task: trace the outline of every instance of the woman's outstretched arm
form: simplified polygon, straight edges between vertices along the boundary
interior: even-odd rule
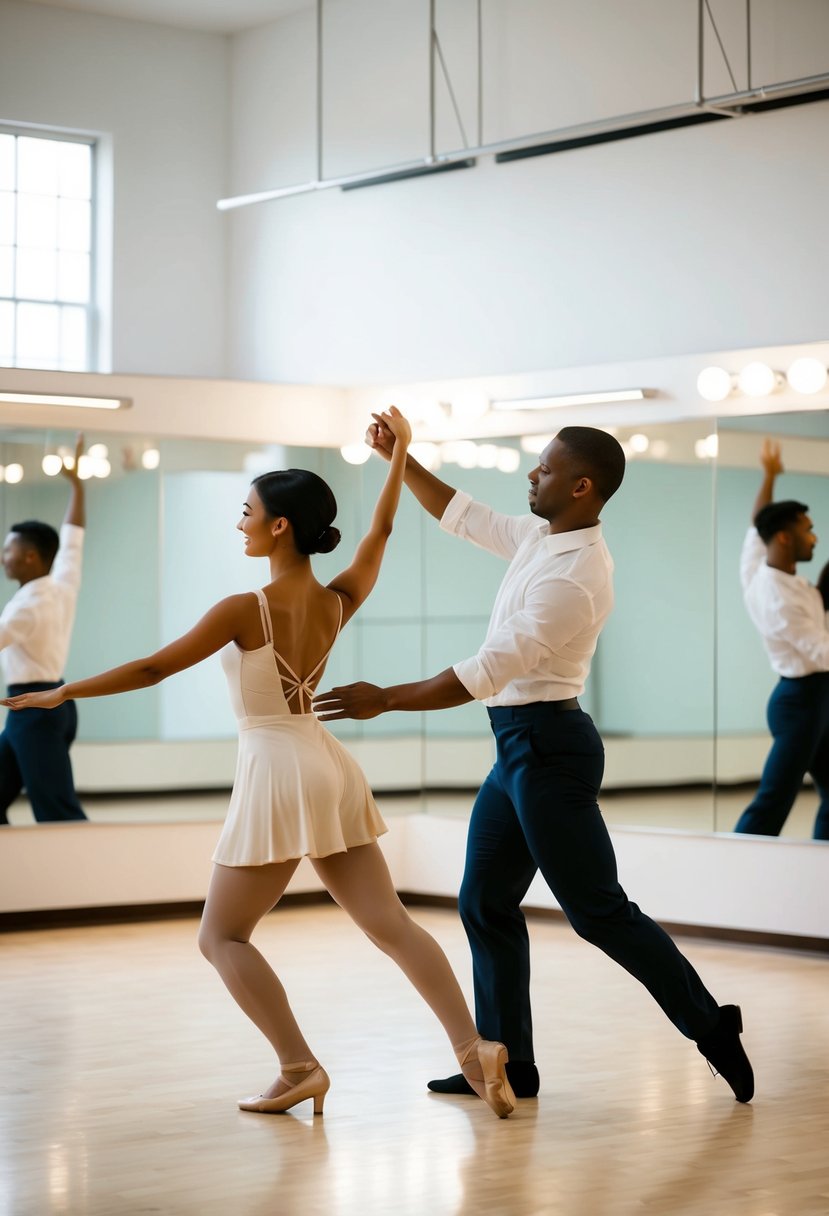
[[[368,531],[358,546],[351,565],[327,585],[346,598],[345,619],[350,618],[371,592],[376,582],[399,503],[406,465],[406,454],[411,438],[411,427],[399,410],[392,406],[380,416],[384,424],[395,437],[394,449],[391,455],[387,477],[376,504]]]
[[[0,701],[4,705],[12,709],[37,708],[55,708],[68,700],[111,695],[153,686],[169,676],[192,666],[213,654],[235,638],[239,630],[245,595],[236,595],[219,602],[186,634],[150,656],[127,663],[98,675],[43,692],[27,693]]]

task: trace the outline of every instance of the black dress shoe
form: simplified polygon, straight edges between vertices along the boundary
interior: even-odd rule
[[[716,1027],[697,1041],[698,1050],[707,1060],[713,1071],[721,1075],[731,1087],[738,1102],[749,1103],[754,1095],[754,1077],[752,1067],[744,1050],[739,1037],[743,1029],[741,1010],[737,1005],[720,1006],[720,1019]]]
[[[506,1066],[506,1075],[517,1098],[532,1098],[537,1096],[540,1084],[538,1072],[535,1064],[531,1062],[510,1060]],[[429,1090],[442,1094],[477,1096],[462,1073],[445,1078],[428,1081]]]

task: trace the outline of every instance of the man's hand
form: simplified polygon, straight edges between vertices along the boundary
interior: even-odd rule
[[[369,447],[384,459],[390,462],[396,439],[395,431],[389,423],[389,417],[396,407],[390,407],[388,413],[377,414],[371,413],[376,422],[369,425],[366,434],[365,440]],[[411,432],[409,427],[409,440],[411,437]]]
[[[0,704],[12,710],[17,710],[33,708],[52,709],[59,707],[66,700],[64,686],[55,689],[38,692],[26,693],[13,697],[0,700]]]
[[[81,458],[84,454],[84,435],[80,433],[76,436],[76,445],[74,457],[74,463],[70,466],[63,460],[60,472],[66,479],[75,484],[80,483],[79,470],[79,463]]]
[[[320,721],[327,721],[346,719],[370,719],[386,711],[386,690],[365,682],[359,682],[348,686],[336,687],[326,693],[318,694],[313,698],[312,709]]]
[[[774,478],[784,472],[780,443],[767,437],[763,442],[760,454],[760,463],[767,476]]]

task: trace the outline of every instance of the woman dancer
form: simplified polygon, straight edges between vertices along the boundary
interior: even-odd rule
[[[506,1048],[480,1038],[448,960],[433,938],[412,921],[397,896],[376,838],[386,830],[362,771],[351,756],[311,712],[311,698],[340,630],[374,588],[398,505],[411,429],[405,418],[393,407],[381,417],[396,439],[393,457],[369,527],[349,567],[325,587],[314,578],[309,554],[331,551],[339,541],[334,494],[316,474],[298,469],[265,474],[253,480],[239,523],[248,556],[269,558],[271,581],[262,591],[231,596],[215,605],[190,632],[151,656],[45,693],[24,694],[1,702],[11,708],[53,708],[69,699],[116,694],[149,686],[220,651],[240,732],[237,770],[227,818],[213,857],[214,864],[198,941],[237,1003],[273,1046],[280,1064],[279,1076],[263,1094],[238,1102],[242,1110],[278,1113],[313,1098],[314,1114],[321,1114],[330,1079],[300,1031],[279,978],[249,940],[255,927],[280,899],[302,856],[308,856],[328,891],[375,944],[395,961],[441,1021],[469,1083],[500,1118],[514,1109],[514,1096],[505,1074]]]

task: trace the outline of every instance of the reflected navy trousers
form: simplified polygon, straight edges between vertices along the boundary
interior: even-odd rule
[[[4,729],[0,737],[0,823],[8,823],[7,810],[25,787],[36,821],[43,822],[86,819],[75,792],[69,750],[77,731],[77,711],[74,701],[69,701],[53,710],[39,709],[9,710]],[[60,687],[60,682],[52,682],[9,685],[8,696]]]
[[[764,766],[760,785],[753,801],[742,814],[735,827],[735,832],[778,836],[803,784],[804,775],[809,772],[821,797],[813,831],[814,839],[829,840],[829,672],[821,672],[797,678],[782,677],[771,694],[767,709],[767,721],[774,741]]]
[[[497,746],[496,762],[478,794],[471,818],[459,908],[472,950],[477,1026],[483,1037],[504,1042],[513,1060],[534,1060],[530,998],[530,963],[528,931],[520,904],[537,870],[541,873],[577,934],[599,947],[645,986],[675,1025],[686,1037],[696,1040],[714,1028],[719,1019],[718,1004],[668,935],[627,898],[618,880],[615,855],[597,800],[604,767],[603,745],[591,718],[580,709],[559,710],[554,703],[537,703],[514,707],[494,707],[488,711]]]

